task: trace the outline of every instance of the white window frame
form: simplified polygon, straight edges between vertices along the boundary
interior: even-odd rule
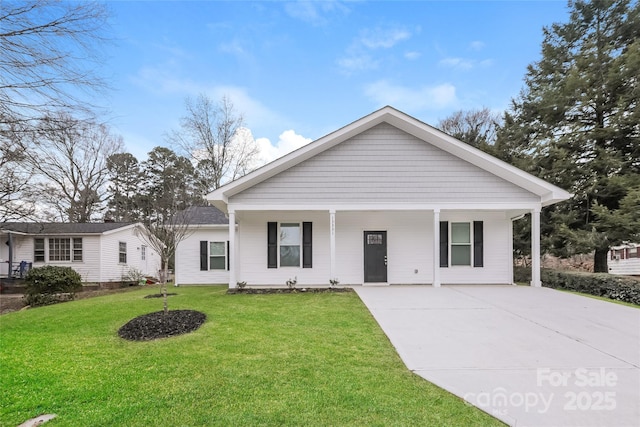
[[[122,241],[118,241],[118,263],[121,264],[127,264],[127,242]],[[124,261],[122,261],[123,256],[124,254]],[[124,246],[124,252],[123,249],[123,244]]]
[[[46,249],[47,243],[45,238],[34,238],[34,262],[46,262]],[[42,248],[40,249],[37,248],[37,244],[38,240],[42,242]],[[40,258],[42,259],[37,259]]]
[[[474,264],[474,233],[473,221],[450,221],[449,224],[449,263],[451,267],[472,267]],[[453,224],[467,224],[469,228],[469,243],[453,243]],[[469,255],[469,264],[454,264],[453,253],[453,246],[468,246],[470,254]]]
[[[141,259],[142,261],[146,261],[146,254],[147,246],[145,245],[141,245]]]
[[[284,222],[278,222],[278,254],[277,252],[278,260],[278,268],[302,268],[303,255],[302,250],[303,252],[303,231],[302,222],[296,221],[288,221]],[[299,231],[298,234],[298,241],[297,245],[290,244],[282,245],[282,230],[283,226],[292,226],[297,225]],[[282,265],[282,246],[287,247],[298,247],[298,265]]]
[[[208,257],[207,259],[208,263],[209,271],[221,271],[227,270],[227,259],[228,255],[227,250],[227,241],[208,241]],[[224,255],[211,255],[211,243],[218,244],[222,244],[224,251]],[[224,258],[224,260],[222,268],[212,268],[212,264],[211,259],[214,258]]]
[[[72,258],[73,262],[83,262],[83,239],[80,237],[75,237],[71,239],[71,244]]]

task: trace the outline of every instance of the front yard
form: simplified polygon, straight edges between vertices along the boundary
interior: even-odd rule
[[[46,426],[125,425],[129,426],[170,425],[182,426],[215,425],[503,425],[495,419],[407,371],[387,339],[355,293],[260,295],[227,295],[225,287],[182,287],[169,300],[170,309],[194,309],[206,313],[207,321],[200,329],[187,335],[149,342],[128,342],[117,337],[118,328],[137,315],[162,310],[162,300],[142,298],[158,289],[151,288],[7,314],[0,318],[0,426],[14,426],[40,414],[54,413],[59,416]]]

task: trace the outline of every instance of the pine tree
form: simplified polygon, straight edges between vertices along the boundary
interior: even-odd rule
[[[548,251],[563,256],[594,251],[595,271],[607,272],[606,254],[609,246],[630,238],[637,230],[631,225],[621,228],[612,227],[606,216],[615,216],[624,198],[638,189],[640,169],[640,81],[640,7],[637,1],[620,0],[570,2],[570,22],[545,28],[541,59],[528,67],[523,91],[506,115],[497,145],[511,141],[512,146],[505,148],[517,157],[532,155],[534,160],[523,166],[530,172],[572,192],[571,200],[544,210],[543,244]]]

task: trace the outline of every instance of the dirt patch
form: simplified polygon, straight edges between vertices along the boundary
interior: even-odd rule
[[[127,323],[118,330],[118,335],[122,338],[134,341],[147,341],[179,335],[191,332],[199,328],[206,321],[206,316],[204,313],[192,310],[170,310],[165,315],[164,311],[160,311],[136,317]]]

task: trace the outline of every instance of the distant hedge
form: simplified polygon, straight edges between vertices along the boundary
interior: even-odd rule
[[[44,266],[31,269],[26,276],[25,302],[29,305],[34,306],[39,306],[52,304],[63,301],[74,299],[76,293],[82,289],[81,276],[74,270],[70,267],[54,266]]]
[[[541,279],[543,286],[553,288],[563,289],[580,292],[626,302],[640,305],[640,281],[630,277],[615,275],[604,273],[590,273],[542,269],[541,274]]]

